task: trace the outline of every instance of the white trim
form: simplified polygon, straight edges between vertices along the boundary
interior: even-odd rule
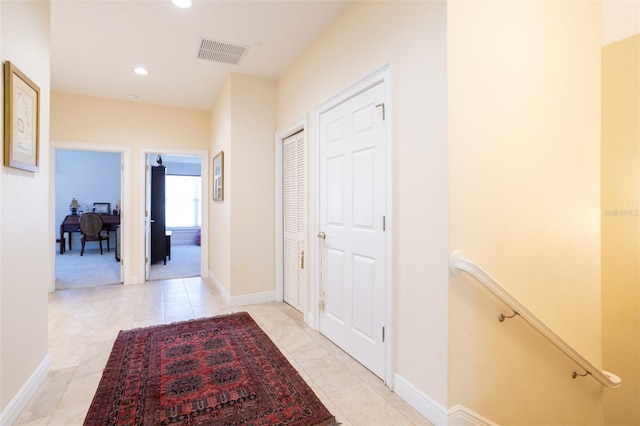
[[[320,115],[347,101],[383,81],[389,81],[392,68],[391,63],[388,63],[370,74],[341,91],[315,108],[315,117],[317,122]],[[319,134],[320,129],[316,127],[316,134]],[[385,100],[388,102],[391,100]]]
[[[244,295],[236,296],[231,296],[229,302],[229,306],[234,307],[238,306],[255,304],[275,301],[276,296],[275,291],[268,291],[266,292],[256,293]]]
[[[435,425],[448,425],[448,414],[447,409],[421,391],[399,374],[394,374],[394,392],[401,398],[428,420]]]
[[[284,302],[284,290],[283,282],[284,278],[283,261],[283,213],[282,209],[283,199],[283,193],[282,189],[283,175],[282,168],[283,170],[283,150],[282,143],[285,137],[281,131],[275,135],[275,156],[274,160],[275,166],[275,179],[274,183],[275,187],[275,274],[275,285],[276,301],[280,302]]]
[[[276,292],[272,291],[236,296],[231,296],[222,285],[213,272],[209,270],[209,278],[214,286],[224,299],[226,304],[231,307],[269,302],[276,301]]]
[[[35,394],[46,378],[50,368],[51,360],[50,356],[48,353],[39,365],[20,389],[14,397],[0,414],[0,425],[10,425],[16,422],[22,411]]]
[[[385,345],[385,382],[393,391],[393,386],[395,334],[395,292],[393,287],[396,266],[395,259],[394,192],[395,172],[393,128],[394,117],[393,102],[393,65],[389,63],[339,93],[315,108],[314,118],[316,126],[314,135],[315,145],[315,212],[316,218],[320,218],[320,180],[318,175],[320,168],[320,131],[319,124],[321,115],[331,109],[365,91],[381,82],[385,82],[386,147],[386,233],[386,291],[385,328],[386,332]],[[320,241],[316,238],[315,245],[315,265],[314,269],[315,277],[310,299],[312,304],[309,317],[314,320],[308,324],[319,332],[319,312],[318,303],[320,290],[318,286],[320,274],[318,267],[320,252]],[[316,219],[313,235],[317,235],[321,230]]]
[[[56,253],[59,247],[56,241],[59,237],[59,228],[60,224],[57,223],[55,210],[56,200],[56,181],[55,177],[56,173],[55,168],[55,151],[52,145],[53,141],[50,141],[49,148],[49,202],[49,232],[53,232],[55,236],[49,238],[49,240],[53,245],[53,249],[50,253],[50,259],[52,267],[50,278],[47,288],[47,293],[52,293],[56,290],[55,280],[56,282]]]
[[[283,180],[283,141],[290,136],[301,131],[305,132],[304,137],[305,150],[304,155],[305,177],[305,212],[304,216],[305,226],[305,233],[304,252],[309,253],[309,240],[308,225],[309,221],[308,198],[308,177],[309,173],[308,160],[308,115],[306,114],[286,128],[277,132],[275,136],[275,201],[276,205],[275,218],[275,281],[276,285],[275,294],[275,301],[284,302],[284,295],[283,284],[284,280],[283,273],[283,230],[282,226],[283,218],[283,196],[282,192]],[[311,315],[309,311],[309,296],[307,291],[305,298],[307,305],[303,314],[306,322],[310,325],[309,318]],[[305,290],[308,289],[309,277],[310,273],[308,269],[305,272]]]
[[[498,426],[497,424],[462,405],[458,404],[448,409],[443,406],[424,393],[403,377],[396,373],[394,379],[395,393],[428,420],[435,425],[476,426]]]
[[[218,291],[225,301],[225,302],[229,307],[230,303],[230,298],[231,298],[229,294],[217,278],[213,271],[209,271],[209,278],[214,286]]]
[[[448,421],[450,425],[463,426],[498,426],[497,424],[488,419],[483,417],[472,410],[460,404],[457,404],[449,409]]]

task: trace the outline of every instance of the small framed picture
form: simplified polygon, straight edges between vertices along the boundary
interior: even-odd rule
[[[222,201],[224,198],[224,181],[223,183],[224,175],[224,152],[220,151],[213,159],[213,201]]]
[[[40,90],[38,86],[10,62],[6,61],[4,65],[4,165],[15,168],[35,172],[39,172],[39,124]]]
[[[104,214],[110,214],[111,212],[110,207],[110,203],[93,203],[93,210],[95,213]]]

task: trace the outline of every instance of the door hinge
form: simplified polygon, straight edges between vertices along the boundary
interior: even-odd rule
[[[384,344],[385,340],[385,328],[383,325],[382,330],[382,341]]]
[[[382,222],[382,230],[385,231],[386,231],[386,215],[383,215]]]
[[[382,109],[382,120],[385,121],[386,117],[386,112],[385,105],[384,103],[380,103],[375,106],[377,108],[381,107]]]

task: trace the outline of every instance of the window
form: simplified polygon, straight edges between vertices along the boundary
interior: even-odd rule
[[[200,211],[201,195],[201,176],[193,176],[167,175],[165,182],[166,187],[165,191],[166,203],[166,226],[170,228],[174,227],[200,227],[201,223]]]

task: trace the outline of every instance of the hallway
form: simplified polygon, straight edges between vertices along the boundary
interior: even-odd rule
[[[49,353],[51,357],[51,368],[46,380],[21,414],[16,425],[26,426],[45,425],[81,425],[97,387],[115,338],[120,330],[242,311],[247,311],[276,344],[285,356],[307,382],[336,419],[344,425],[430,425],[428,421],[392,392],[375,376],[322,336],[304,324],[301,314],[286,304],[276,302],[229,308],[222,297],[208,282],[198,277],[192,278],[149,282],[143,285],[129,286],[118,285],[57,291],[49,295]]]

